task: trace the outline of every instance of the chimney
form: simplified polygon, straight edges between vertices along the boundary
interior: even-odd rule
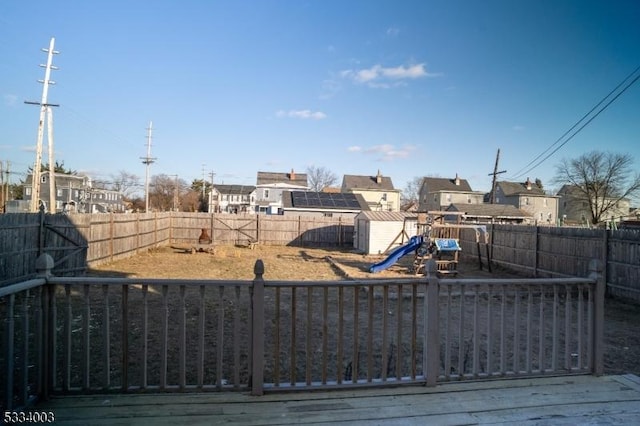
[[[456,186],[460,186],[460,180],[458,175],[457,172],[454,180],[454,182]]]
[[[294,169],[292,167],[289,177],[291,181],[294,181],[296,176],[295,175]]]
[[[526,187],[527,190],[531,190],[532,188],[532,184],[529,178],[527,176],[527,179],[525,183]]]
[[[380,170],[378,170],[376,177],[376,182],[377,184],[381,184],[382,180],[382,176],[380,172]]]

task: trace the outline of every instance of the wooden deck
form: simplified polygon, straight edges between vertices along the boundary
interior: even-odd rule
[[[236,392],[185,394],[152,394],[76,396],[55,397],[35,407],[39,411],[52,411],[59,425],[163,425],[168,424],[210,425],[215,424],[246,425],[319,424],[379,425],[432,424],[442,425],[481,424],[556,425],[593,424],[621,425],[626,424],[640,424],[640,378],[634,375],[618,376],[573,376],[442,384],[434,388],[415,386],[387,388],[285,393],[271,393],[258,397]]]

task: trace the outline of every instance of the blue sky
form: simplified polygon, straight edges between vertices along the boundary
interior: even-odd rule
[[[23,102],[40,100],[46,53],[41,51],[55,36],[54,85],[49,90],[49,102],[60,104],[54,111],[55,158],[67,167],[105,180],[122,170],[144,177],[145,169],[139,158],[146,155],[146,127],[153,121],[152,174],[176,175],[189,182],[213,170],[216,183],[255,184],[256,171],[303,171],[309,166],[324,167],[339,175],[373,175],[379,170],[401,190],[415,176],[463,177],[469,181],[474,190],[489,191],[497,149],[501,149],[501,180],[541,179],[548,189],[558,161],[594,150],[630,153],[640,170],[640,82],[632,86],[560,150],[530,172],[526,165],[549,147],[640,64],[640,2],[633,0],[601,1],[580,0],[502,1],[303,0],[207,1],[75,1],[3,0],[0,5],[0,160],[11,161],[14,182],[33,164],[40,108]]]

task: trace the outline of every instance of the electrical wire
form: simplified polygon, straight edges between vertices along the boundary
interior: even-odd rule
[[[515,174],[511,179],[517,179],[529,173],[539,166],[565,145],[583,129],[605,110],[612,103],[636,82],[640,79],[640,74],[638,75],[591,117],[570,136],[555,149],[552,148],[559,143],[572,131],[578,126],[619,89],[636,73],[640,70],[640,65],[611,91],[604,97],[592,108],[584,115],[567,131],[544,151],[532,160]],[[545,156],[551,149],[554,149],[549,154]]]

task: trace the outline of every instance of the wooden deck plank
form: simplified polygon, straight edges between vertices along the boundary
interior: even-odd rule
[[[606,420],[606,424],[621,424],[640,423],[640,379],[634,375],[597,377],[583,376],[442,384],[434,388],[415,386],[390,389],[369,389],[316,392],[276,393],[257,397],[238,392],[220,392],[204,394],[160,394],[108,395],[56,397],[35,407],[39,410],[54,411],[58,424],[195,424],[237,424],[248,425],[337,423],[366,424],[483,424],[491,423],[558,424],[595,423]]]

